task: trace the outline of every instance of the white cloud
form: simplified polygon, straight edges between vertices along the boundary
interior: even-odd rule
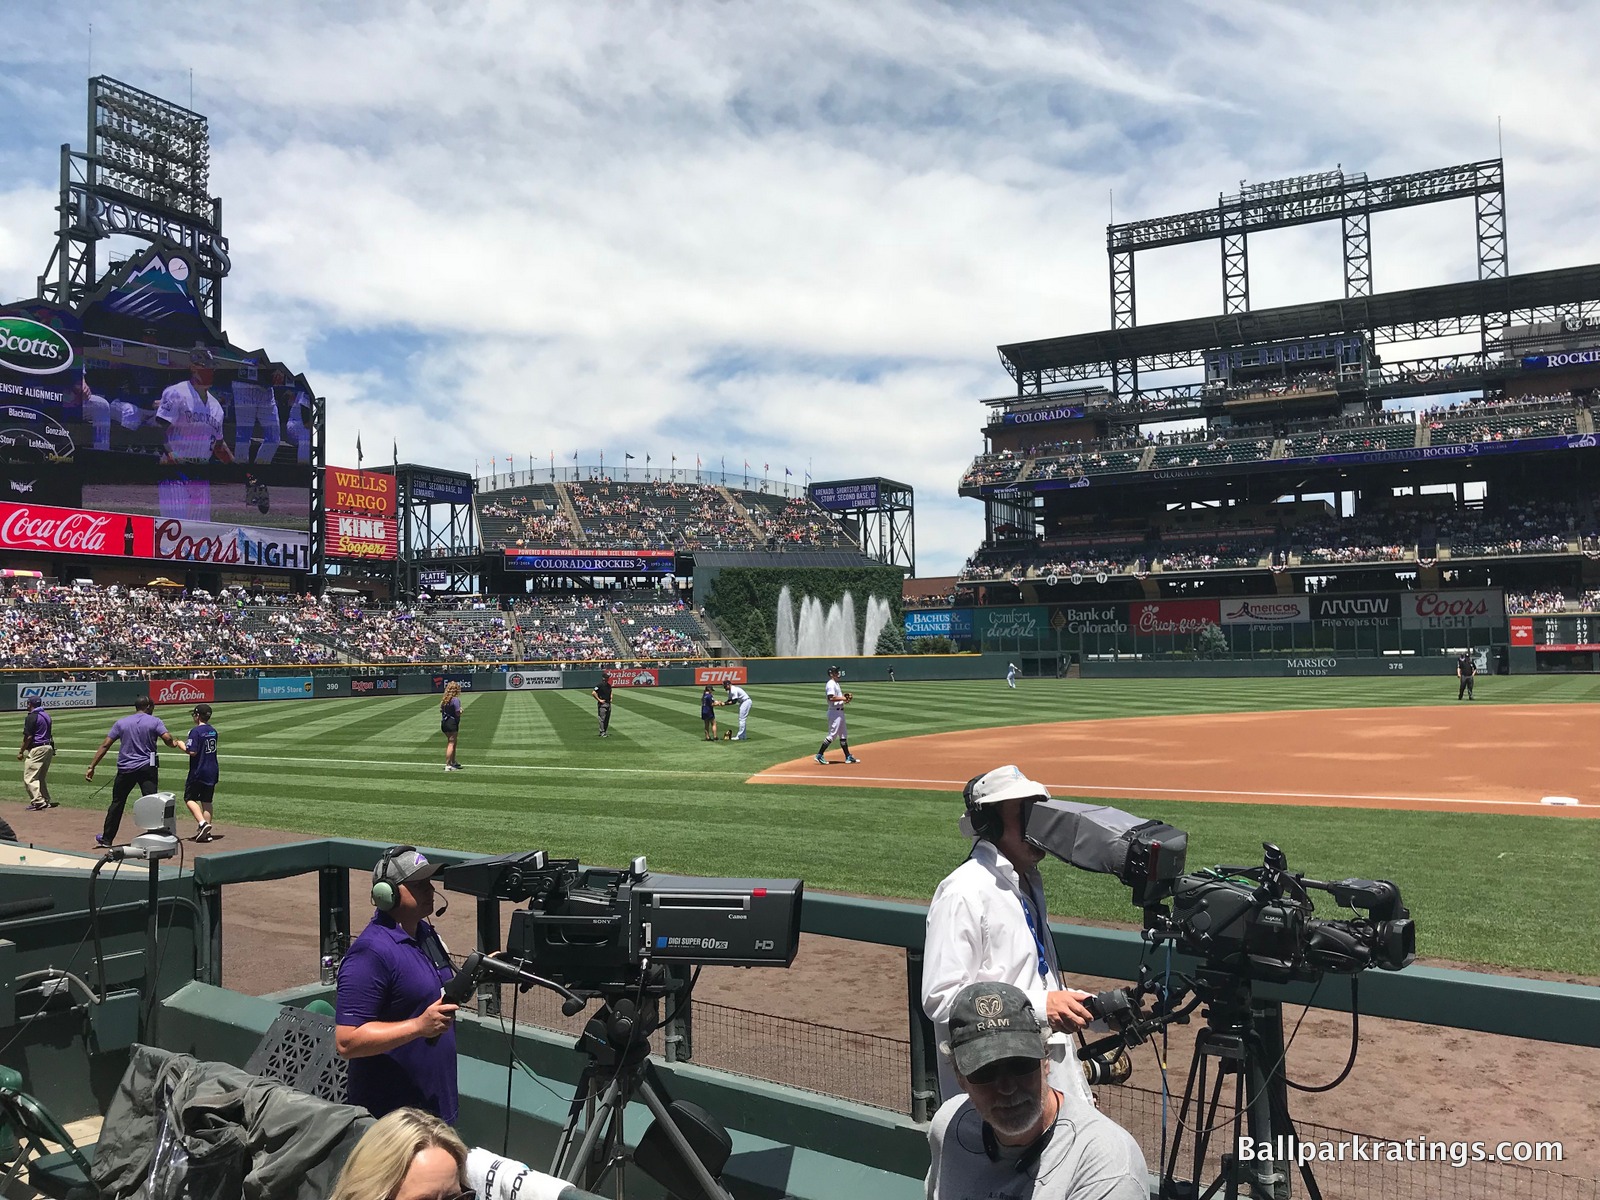
[[[491,458],[633,452],[783,464],[827,478],[883,473],[917,487],[922,573],[951,572],[982,537],[980,507],[953,490],[979,439],[980,399],[1010,391],[995,344],[1100,328],[1108,322],[1103,229],[1112,188],[1119,220],[1204,206],[1236,183],[1343,166],[1377,175],[1493,156],[1496,116],[1506,123],[1513,269],[1539,269],[1593,258],[1600,247],[1587,115],[1597,52],[1584,37],[1526,37],[1573,23],[1560,5],[1305,6],[1212,0],[1165,7],[1159,20],[1085,6],[822,2],[788,9],[750,3],[292,3],[222,6],[132,1],[11,12],[0,65],[0,102],[12,111],[0,147],[0,291],[28,295],[50,249],[56,142],[80,138],[81,93],[60,83],[92,19],[95,69],[184,103],[192,63],[196,106],[212,118],[214,174],[237,264],[224,292],[229,333],[303,368],[331,402],[330,445],[347,458],[358,428],[371,458],[392,433],[404,456],[462,468]],[[1374,222],[1375,276],[1384,289],[1472,275],[1471,216],[1423,210]],[[1337,238],[1298,230],[1252,244],[1252,289],[1258,305],[1318,298],[1341,290]],[[1209,314],[1219,308],[1216,248],[1140,260],[1141,320]]]

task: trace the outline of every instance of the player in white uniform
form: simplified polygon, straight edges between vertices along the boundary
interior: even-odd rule
[[[852,694],[844,691],[839,682],[841,671],[836,665],[829,668],[825,692],[827,701],[829,722],[827,734],[814,759],[820,764],[827,765],[825,753],[836,737],[845,753],[844,763],[853,764],[860,761],[849,752],[848,733],[844,708],[853,698]]]
[[[110,451],[110,435],[111,408],[108,399],[93,393],[86,377],[80,374],[73,382],[63,403],[64,410],[70,411],[76,409],[82,413],[79,419],[93,427],[93,450]]]
[[[198,346],[191,354],[190,379],[164,389],[157,406],[154,420],[165,429],[168,462],[206,462],[215,457],[227,463],[234,458],[223,439],[224,410],[212,391],[215,364],[209,351]]]
[[[1010,688],[1016,689],[1016,678],[1018,667],[1013,663],[1008,663],[1008,672],[1006,678],[1006,682]]]
[[[303,464],[310,463],[312,431],[308,421],[310,417],[310,399],[306,392],[296,389],[289,411],[286,426],[288,434],[295,441],[297,462]]]
[[[231,388],[234,411],[235,427],[233,452],[235,460],[242,463],[251,461],[250,448],[255,428],[259,426],[263,438],[253,460],[257,464],[270,463],[281,443],[280,421],[274,389],[268,385],[236,379]]]
[[[722,706],[738,706],[739,724],[737,734],[730,740],[746,740],[747,719],[753,703],[748,693],[741,687],[730,682],[724,682],[725,696]]]

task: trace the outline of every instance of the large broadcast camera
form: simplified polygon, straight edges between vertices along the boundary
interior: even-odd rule
[[[576,859],[553,859],[542,850],[474,860],[444,869],[442,877],[446,889],[516,904],[503,953],[470,955],[444,990],[444,998],[460,1005],[484,982],[543,987],[563,996],[562,1014],[572,1016],[599,999],[575,1047],[588,1057],[552,1160],[551,1173],[594,1192],[615,1171],[618,1195],[625,1194],[623,1114],[636,1096],[655,1117],[632,1151],[632,1161],[673,1196],[687,1200],[731,1200],[719,1176],[731,1153],[732,1140],[716,1117],[693,1103],[672,1100],[650,1060],[650,1036],[664,1025],[661,1002],[672,997],[674,1018],[685,1011],[693,984],[681,968],[710,966],[789,967],[798,951],[803,883],[797,879],[706,878],[653,874],[641,856],[624,869],[584,867]]]
[[[1357,974],[1369,968],[1398,971],[1415,961],[1415,927],[1395,883],[1351,878],[1324,883],[1290,871],[1284,851],[1266,842],[1261,866],[1223,866],[1186,874],[1187,834],[1169,825],[1103,806],[1051,800],[1031,802],[1024,819],[1024,836],[1031,845],[1075,867],[1114,876],[1132,889],[1134,902],[1143,909],[1144,938],[1153,946],[1164,944],[1201,961],[1191,972],[1156,975],[1143,965],[1136,986],[1103,992],[1086,1000],[1086,1007],[1111,1033],[1078,1050],[1093,1083],[1127,1078],[1127,1050],[1201,1011],[1202,1018],[1173,1136],[1162,1165],[1159,1196],[1176,1200],[1211,1194],[1287,1197],[1287,1174],[1280,1163],[1240,1160],[1232,1150],[1243,1133],[1277,1146],[1296,1137],[1288,1106],[1288,1081],[1281,1001],[1255,994],[1254,984],[1319,983],[1327,973],[1350,977],[1352,1041],[1349,1060],[1338,1078],[1313,1090],[1332,1090],[1354,1066],[1358,1037]],[[1324,893],[1356,916],[1335,920],[1315,917],[1312,892]],[[1215,1179],[1202,1185],[1207,1151],[1214,1136],[1225,1148]],[[1184,1134],[1194,1133],[1189,1179],[1177,1178]],[[1310,1197],[1320,1200],[1320,1190],[1309,1162],[1297,1163]],[[1228,1075],[1233,1079],[1230,1115],[1222,1083]]]

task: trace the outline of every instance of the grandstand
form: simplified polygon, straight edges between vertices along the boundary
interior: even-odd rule
[[[1229,232],[1206,210],[1109,227],[1113,327],[1101,331],[998,347],[1017,392],[984,401],[983,443],[957,487],[985,507],[985,537],[961,572],[957,605],[1068,605],[1216,596],[1291,596],[1502,588],[1545,613],[1581,603],[1600,586],[1600,464],[1592,401],[1600,374],[1589,351],[1600,310],[1600,266],[1509,275],[1502,224],[1479,225],[1480,281],[1372,294],[1368,244],[1346,232],[1346,298],[1251,311],[1245,233],[1390,206],[1500,193],[1502,164],[1491,161],[1381,181],[1338,172],[1247,187],[1222,203],[1241,222]],[[1208,238],[1223,240],[1223,312],[1217,316],[1139,326],[1134,305],[1134,252]]]

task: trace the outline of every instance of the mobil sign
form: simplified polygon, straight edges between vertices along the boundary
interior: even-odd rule
[[[699,667],[695,669],[694,681],[697,686],[716,685],[727,683],[744,685],[747,681],[747,670],[743,665],[727,666]]]
[[[1471,590],[1424,590],[1404,593],[1401,598],[1401,626],[1408,629],[1465,629],[1470,627],[1503,626],[1506,621],[1502,592],[1497,589],[1475,589]]]
[[[149,692],[152,702],[157,705],[172,705],[206,703],[215,701],[215,684],[213,679],[171,679],[152,681]]]

